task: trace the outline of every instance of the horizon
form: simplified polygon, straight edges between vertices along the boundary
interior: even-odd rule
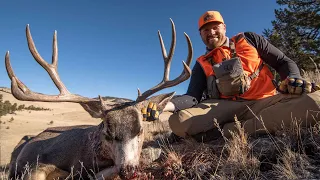
[[[182,60],[186,61],[188,51],[186,38],[184,36],[184,32],[189,35],[193,46],[193,57],[190,69],[194,65],[197,58],[205,52],[205,47],[201,40],[197,27],[198,19],[206,10],[217,10],[222,14],[227,28],[227,36],[230,37],[240,32],[251,31],[261,35],[264,29],[272,28],[271,21],[275,19],[274,10],[281,7],[272,1],[259,1],[249,0],[239,3],[235,0],[227,3],[221,0],[214,3],[208,0],[195,2],[161,1],[147,2],[143,1],[125,2],[116,1],[112,2],[102,1],[89,2],[81,1],[65,1],[45,2],[37,0],[30,2],[3,2],[4,10],[0,12],[0,18],[4,25],[0,30],[0,36],[1,40],[0,49],[3,56],[3,62],[0,68],[0,86],[11,88],[11,83],[4,66],[4,54],[10,50],[10,61],[13,69],[18,78],[32,91],[56,96],[59,92],[45,70],[35,61],[30,53],[26,42],[25,31],[26,25],[29,24],[31,33],[37,49],[46,62],[51,63],[53,33],[57,29],[58,51],[58,71],[61,79],[71,93],[89,97],[106,96],[135,99],[138,93],[137,88],[143,92],[156,85],[162,80],[164,63],[157,33],[159,29],[168,53],[170,48],[171,38],[171,18],[175,24],[177,42],[171,65],[170,80],[175,79],[183,70]],[[184,94],[188,87],[189,79],[176,86],[159,91],[153,95],[175,91],[177,95]]]

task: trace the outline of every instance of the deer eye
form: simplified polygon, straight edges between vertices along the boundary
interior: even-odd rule
[[[105,139],[108,141],[112,141],[113,139],[111,136],[107,135],[105,135]]]
[[[112,137],[107,135],[108,136],[103,137],[108,141],[112,141]]]
[[[117,141],[121,141],[121,139],[117,137],[115,137],[114,140]]]
[[[105,140],[110,141],[114,140],[113,136],[108,132],[104,132],[103,135]]]

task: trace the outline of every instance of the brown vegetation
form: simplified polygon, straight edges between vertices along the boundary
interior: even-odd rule
[[[287,127],[273,135],[266,135],[262,137],[248,137],[241,127],[238,125],[238,132],[233,133],[232,138],[228,139],[224,138],[208,143],[200,143],[187,139],[179,143],[170,145],[170,148],[164,148],[165,152],[163,158],[157,162],[154,162],[152,166],[157,168],[146,167],[145,171],[152,172],[157,179],[320,179],[320,171],[318,167],[320,163],[320,123],[309,129],[301,129],[296,122],[293,122],[291,127]]]

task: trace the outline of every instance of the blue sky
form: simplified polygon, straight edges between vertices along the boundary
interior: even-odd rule
[[[0,66],[0,86],[10,87],[10,81],[7,75],[4,64],[4,58],[6,51],[10,50],[11,63],[15,73],[31,90],[47,94],[59,94],[57,89],[45,71],[33,58],[28,49],[25,34],[25,25],[30,24],[31,33],[40,54],[47,62],[51,63],[53,31],[57,29],[59,53],[58,71],[63,82],[72,93],[79,94],[89,97],[104,96],[114,96],[135,99],[137,95],[137,88],[144,91],[159,83],[162,79],[164,65],[157,33],[160,30],[168,52],[170,47],[171,37],[171,26],[169,18],[172,18],[175,24],[177,33],[177,43],[171,66],[170,80],[176,78],[182,71],[182,62],[187,56],[187,44],[183,32],[188,34],[193,44],[194,54],[191,66],[192,68],[197,57],[204,53],[205,47],[201,41],[197,27],[198,19],[206,10],[216,10],[220,11],[227,26],[227,35],[231,37],[239,32],[252,31],[261,34],[265,28],[271,28],[271,22],[274,18],[274,9],[279,8],[275,1],[269,0],[233,0],[225,1],[221,0],[175,1],[171,0],[153,1],[139,0],[131,1],[71,0],[65,1],[61,0],[49,1],[38,0],[26,1],[17,1],[1,0],[0,21],[2,25],[0,29],[0,50],[2,62]],[[176,95],[185,93],[188,86],[189,80],[175,87],[163,90],[155,94],[176,91]]]

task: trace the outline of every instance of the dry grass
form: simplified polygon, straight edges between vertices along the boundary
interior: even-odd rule
[[[310,57],[310,61],[312,61],[312,63],[313,63],[315,67],[315,71],[305,71],[302,69],[301,68],[302,72],[302,76],[307,80],[313,83],[319,84],[320,82],[320,72],[317,65],[314,60]]]
[[[258,138],[252,138],[248,137],[240,126],[238,126],[238,131],[233,133],[230,139],[223,138],[207,143],[200,143],[190,139],[186,139],[178,143],[170,144],[163,144],[163,157],[159,160],[151,164],[141,166],[139,179],[215,179],[219,180],[236,179],[320,179],[320,171],[318,167],[320,163],[320,124],[308,129],[303,129],[299,127],[293,122],[291,126],[276,133],[274,136],[268,135]],[[1,180],[6,180],[8,179],[4,176],[8,169],[5,166],[1,171]],[[30,173],[28,166],[26,166],[26,170],[24,175]],[[83,171],[92,172],[83,167]],[[71,174],[77,174],[76,171]]]
[[[319,73],[308,71],[310,72],[305,72],[303,73],[303,77],[307,80],[313,83],[319,84],[320,82],[320,78]]]
[[[320,124],[308,129],[303,129],[297,126],[297,123],[293,122],[291,126],[283,129],[272,136],[268,135],[257,138],[249,138],[240,126],[238,126],[238,132],[234,132],[230,139],[223,138],[209,143],[200,143],[187,139],[179,143],[168,145],[164,149],[164,155],[162,159],[152,165],[155,168],[145,168],[144,172],[150,172],[154,175],[156,179],[215,179],[219,180],[230,179],[320,179],[320,171],[318,167],[320,164]]]

